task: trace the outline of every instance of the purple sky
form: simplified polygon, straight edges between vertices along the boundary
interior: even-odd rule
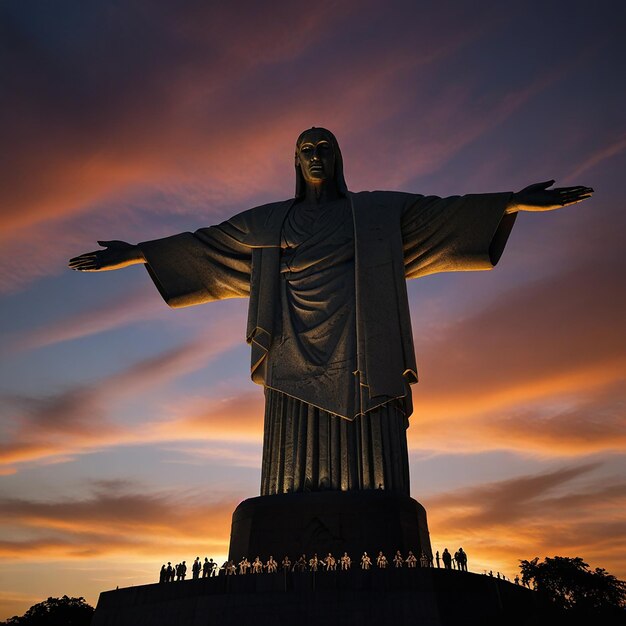
[[[392,189],[440,195],[515,190],[542,179],[595,187],[595,198],[560,212],[520,215],[498,269],[492,272],[438,275],[408,283],[421,384],[414,388],[415,409],[409,434],[413,496],[427,507],[434,550],[464,545],[472,571],[498,570],[513,578],[520,558],[575,555],[626,579],[626,494],[624,218],[623,181],[626,164],[624,2],[324,2],[238,2],[22,2],[11,0],[0,5],[0,146],[0,298],[0,620],[52,595],[83,595],[93,604],[100,590],[155,581],[162,562],[226,554],[231,512],[240,500],[259,494],[263,391],[249,381],[244,299],[173,311],[164,304],[141,267],[102,274],[78,274],[65,269],[67,258],[95,248],[96,239],[147,240],[212,224],[249,207],[293,195],[293,144],[301,130],[314,125],[331,128],[341,144],[349,189]]]

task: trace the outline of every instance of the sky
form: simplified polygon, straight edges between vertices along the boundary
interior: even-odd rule
[[[433,550],[465,548],[472,572],[499,571],[512,579],[522,558],[573,555],[626,579],[625,260],[626,85],[624,81],[626,5],[620,0],[579,1],[445,2],[383,0],[234,2],[142,0],[4,1],[0,8],[0,620],[50,596],[83,596],[94,605],[101,590],[155,582],[162,562],[227,555],[231,513],[240,501],[259,494],[263,405],[263,390],[249,381],[249,352],[245,343],[246,299],[234,299],[173,311],[164,304],[142,267],[86,275],[66,269],[66,259],[97,248],[97,240],[145,241],[217,223],[245,209],[294,195],[294,139],[306,128],[323,125],[335,133],[342,148],[347,184],[352,191],[382,189],[441,195],[518,190],[540,180],[595,188],[593,199],[552,213],[521,214],[495,271],[437,274],[408,283],[420,383],[413,387],[415,409],[408,432],[412,496],[427,508]]]

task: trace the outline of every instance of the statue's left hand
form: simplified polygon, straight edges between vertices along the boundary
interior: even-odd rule
[[[585,199],[590,198],[594,191],[591,187],[579,186],[548,189],[556,182],[552,180],[531,185],[514,194],[511,198],[509,205],[507,209],[507,213],[518,211],[549,211],[580,202]]]

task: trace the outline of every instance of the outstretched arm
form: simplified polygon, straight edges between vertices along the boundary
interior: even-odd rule
[[[70,260],[68,265],[71,269],[79,271],[91,272],[117,270],[135,264],[145,264],[146,260],[143,253],[139,247],[119,240],[111,241],[98,241],[98,244],[104,247],[104,249],[83,254]]]
[[[505,213],[511,214],[520,211],[530,211],[534,212],[555,210],[566,206],[580,202],[592,196],[594,190],[590,187],[580,186],[547,189],[553,185],[555,180],[533,184],[512,195]]]

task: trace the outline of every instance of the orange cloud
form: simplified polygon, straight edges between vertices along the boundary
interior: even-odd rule
[[[227,551],[229,531],[232,512],[239,501],[235,499],[213,501],[197,494],[150,493],[138,491],[136,485],[114,482],[95,484],[93,494],[84,500],[67,499],[53,502],[35,501],[12,498],[1,498],[0,519],[5,528],[4,538],[0,545],[0,559],[32,559],[55,560],[117,557],[154,558],[155,554],[163,554],[165,545],[174,554],[188,553],[187,557],[201,549],[221,554]],[[29,534],[28,539],[12,538],[11,527],[20,528],[19,535]]]
[[[13,591],[0,591],[0,615],[7,617],[24,613],[27,608],[42,600],[42,598],[36,594]],[[4,619],[2,616],[0,619]]]
[[[68,56],[47,54],[45,41],[33,41],[16,20],[11,56],[14,82],[20,82],[20,75],[32,76],[27,89],[7,89],[11,96],[6,104],[14,113],[8,142],[14,145],[10,171],[3,167],[3,237],[16,228],[83,210],[97,198],[109,197],[129,185],[185,171],[185,166],[177,168],[175,162],[200,152],[208,157],[207,166],[224,164],[224,149],[233,146],[233,137],[261,124],[251,122],[246,90],[251,86],[250,75],[274,64],[291,60],[320,38],[330,4],[323,1],[316,11],[304,17],[293,4],[285,2],[280,10],[285,19],[293,18],[287,38],[282,31],[284,22],[273,20],[251,3],[245,20],[233,19],[240,27],[228,37],[228,7],[196,5],[178,9],[173,30],[170,11],[153,6],[140,8],[136,15],[123,15],[127,28],[120,30],[114,15],[77,12],[75,19],[84,21],[83,35],[97,24],[98,33],[76,39],[66,32],[61,48]],[[257,100],[254,113],[261,116],[275,110],[276,97],[266,104]],[[332,6],[337,27],[347,10]],[[137,40],[146,54],[137,54]],[[109,45],[102,47],[102,37],[108,38]],[[226,151],[235,154],[236,147]]]
[[[610,483],[600,474],[593,474],[601,465],[594,463],[555,470],[440,494],[422,501],[429,513],[429,524],[434,545],[440,549],[463,546],[473,560],[470,569],[477,571],[493,569],[504,572],[512,578],[517,571],[517,560],[536,556],[580,556],[620,577],[625,575],[626,542],[622,536],[625,521],[626,483],[618,479]]]
[[[15,416],[9,440],[0,444],[0,466],[12,468],[15,463],[39,461],[53,456],[74,454],[107,446],[146,442],[148,437],[141,427],[130,428],[116,424],[107,417],[105,408],[115,399],[141,392],[166,383],[198,369],[220,354],[241,342],[240,335],[244,322],[242,315],[229,311],[227,315],[215,316],[209,329],[191,341],[134,364],[123,370],[100,379],[97,383],[76,386],[47,398],[31,397],[13,397],[4,399],[15,407]]]
[[[228,26],[228,7],[179,7],[172,30],[169,11],[150,6],[150,15],[125,16],[126,29],[118,30],[107,13],[86,21],[84,33],[94,25],[116,44],[107,46],[104,59],[97,39],[80,37],[80,54],[75,54],[78,43],[66,33],[62,47],[72,59],[71,64],[59,54],[54,64],[41,41],[38,48],[25,32],[16,37],[12,51],[15,81],[20,75],[41,76],[34,68],[46,67],[46,79],[32,81],[28,90],[8,89],[14,122],[9,130],[16,146],[9,167],[3,170],[2,233],[7,242],[15,238],[16,230],[79,213],[105,197],[111,199],[136,186],[181,182],[196,178],[232,200],[249,198],[254,192],[284,194],[284,180],[291,180],[290,168],[294,137],[304,126],[327,119],[345,127],[344,135],[371,125],[384,112],[389,117],[402,99],[408,109],[411,103],[402,95],[407,72],[436,62],[495,25],[497,11],[484,16],[461,10],[431,14],[433,27],[418,38],[385,33],[382,57],[367,38],[352,38],[358,43],[343,50],[344,61],[331,75],[325,69],[330,51],[324,43],[329,39],[344,41],[347,33],[362,26],[353,20],[354,5],[319,2],[315,12],[305,14],[295,5],[283,1],[276,10],[284,17],[277,23],[252,4],[235,30]],[[302,97],[301,88],[282,75],[286,67],[297,61],[309,66],[310,81],[320,86],[314,102]],[[361,3],[358,14],[380,17],[375,3]],[[337,107],[336,94],[340,92],[348,107]],[[138,39],[146,55],[135,55]],[[106,98],[102,98],[103,81],[107,87]],[[74,90],[59,88],[69,82]],[[323,61],[311,63],[311,56]]]
[[[172,414],[166,416],[164,420],[154,426],[153,431],[156,437],[161,437],[165,440],[172,439],[205,439],[234,441],[245,440],[262,441],[263,431],[264,400],[262,391],[259,389],[207,403],[206,399],[193,400],[175,408]]]
[[[425,337],[415,332],[421,381],[413,390],[415,411],[409,436],[414,446],[438,449],[460,449],[527,448],[529,452],[574,454],[623,447],[626,435],[622,412],[623,382],[626,377],[626,334],[621,318],[626,306],[626,293],[620,286],[622,273],[618,248],[608,236],[604,253],[588,263],[500,294],[471,316],[448,322]]]
[[[623,416],[623,383],[594,386],[589,385],[589,378],[598,372],[586,371],[577,379],[572,377],[566,379],[570,386],[558,386],[551,380],[540,395],[532,385],[523,394],[507,396],[502,394],[502,403],[468,400],[473,405],[452,404],[426,415],[425,408],[419,406],[408,434],[411,448],[456,452],[495,450],[513,450],[527,454],[538,454],[548,457],[556,455],[570,456],[623,450],[626,445],[626,427]],[[611,381],[613,370],[599,372]]]

